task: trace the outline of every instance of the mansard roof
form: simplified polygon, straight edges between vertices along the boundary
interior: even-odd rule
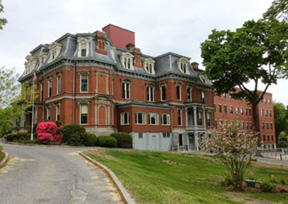
[[[96,52],[97,45],[96,38],[96,33],[79,33],[74,35],[69,33],[67,33],[50,44],[41,44],[32,50],[30,54],[38,58],[36,65],[31,70],[29,66],[29,72],[25,71],[19,79],[20,83],[32,79],[33,72],[43,75],[52,71],[64,65],[74,65],[76,61],[77,64],[85,66],[101,66],[105,68],[113,69],[114,72],[119,74],[139,78],[144,78],[153,81],[161,80],[167,78],[175,78],[181,80],[188,80],[196,84],[203,86],[210,86],[210,84],[205,83],[200,79],[198,74],[191,66],[189,62],[191,58],[171,52],[166,53],[156,57],[150,56],[137,51],[140,56],[142,65],[144,60],[150,58],[155,61],[154,67],[155,73],[149,73],[143,68],[134,67],[133,70],[126,69],[121,62],[120,55],[124,53],[129,53],[132,59],[135,51],[117,47],[113,47],[111,39],[105,39],[105,44],[107,55],[100,54]],[[89,56],[85,57],[77,57],[78,42],[76,41],[80,38],[87,38],[89,43]],[[51,50],[49,50],[52,44],[57,45],[60,50],[56,57],[51,60]],[[187,63],[186,64],[187,73],[181,72],[178,63],[179,59]],[[44,62],[40,64],[40,54],[44,52],[48,54],[47,55]]]

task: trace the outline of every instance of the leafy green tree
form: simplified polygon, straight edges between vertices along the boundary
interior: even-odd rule
[[[268,9],[263,15],[264,19],[272,20],[276,19],[281,21],[288,22],[288,0],[274,0],[272,3],[272,4]]]
[[[278,147],[283,148],[288,147],[288,136],[287,132],[282,131],[279,135],[278,138]]]
[[[288,132],[288,113],[287,115],[288,110],[285,107],[283,103],[280,103],[274,102],[273,105],[274,118],[275,128],[275,132],[277,137],[279,137],[280,133],[284,131],[284,132]]]
[[[0,18],[0,29],[3,29],[3,26],[8,22],[7,19],[3,18]],[[0,13],[4,12],[4,6],[2,4],[2,0],[0,0]]]
[[[258,132],[259,128],[257,112],[257,106],[262,99],[269,86],[277,83],[277,79],[285,76],[285,66],[287,62],[287,58],[283,54],[287,49],[287,40],[277,41],[273,38],[275,34],[272,26],[270,22],[262,20],[255,21],[251,20],[244,23],[243,26],[235,31],[226,30],[218,31],[214,29],[206,41],[201,44],[203,63],[206,67],[205,71],[209,79],[212,80],[215,90],[217,94],[226,93],[230,92],[234,98],[245,98],[252,106],[254,123],[256,132]],[[260,92],[258,88],[261,81],[265,86],[264,91]],[[247,87],[247,83],[254,83],[254,88],[251,90]],[[238,93],[235,88],[236,86],[241,89]],[[285,31],[288,32],[288,27]]]
[[[0,109],[0,137],[4,135],[6,132],[10,132],[12,128],[12,124],[13,112],[11,107],[7,107],[3,109],[1,107]]]

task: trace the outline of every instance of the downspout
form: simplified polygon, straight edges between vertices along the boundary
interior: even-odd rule
[[[73,71],[73,81],[72,88],[73,86],[72,95],[73,100],[72,105],[73,107],[71,108],[73,109],[72,113],[73,111],[72,116],[72,122],[75,123],[75,73],[76,65],[76,61],[74,62]]]

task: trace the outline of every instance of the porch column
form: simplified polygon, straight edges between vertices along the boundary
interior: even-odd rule
[[[194,124],[196,128],[197,126],[197,107],[193,107],[194,117]]]
[[[203,113],[202,111],[203,117],[203,125],[205,129],[206,127],[206,119],[205,115],[206,111],[205,113],[205,107],[202,107]]]
[[[185,107],[185,116],[186,126],[187,129],[188,125],[188,119],[189,121],[188,116],[188,109],[189,108]]]
[[[34,106],[34,119],[33,123],[37,123],[38,117],[38,106]]]
[[[195,146],[197,151],[199,151],[198,142],[198,132],[195,132],[194,134],[195,142]]]

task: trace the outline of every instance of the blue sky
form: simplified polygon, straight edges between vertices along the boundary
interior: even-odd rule
[[[105,26],[111,23],[135,32],[136,46],[140,48],[143,53],[153,56],[157,56],[170,51],[186,56],[191,58],[191,62],[196,61],[200,63],[200,68],[204,69],[201,57],[200,43],[206,40],[212,29],[223,30],[234,30],[239,27],[247,20],[261,18],[263,14],[271,4],[272,0],[184,0],[136,0],[100,0],[24,0],[2,0],[4,7],[4,14],[0,13],[0,18],[4,17],[8,19],[8,23],[0,33],[0,65],[9,68],[15,67],[18,73],[22,73],[24,70],[25,57],[30,54],[28,53],[40,44],[51,43],[66,33],[71,33],[73,34],[100,30]],[[288,105],[288,97],[285,93],[285,89],[288,85],[287,80],[280,80],[277,86],[275,84],[267,90],[273,94],[273,99]]]

